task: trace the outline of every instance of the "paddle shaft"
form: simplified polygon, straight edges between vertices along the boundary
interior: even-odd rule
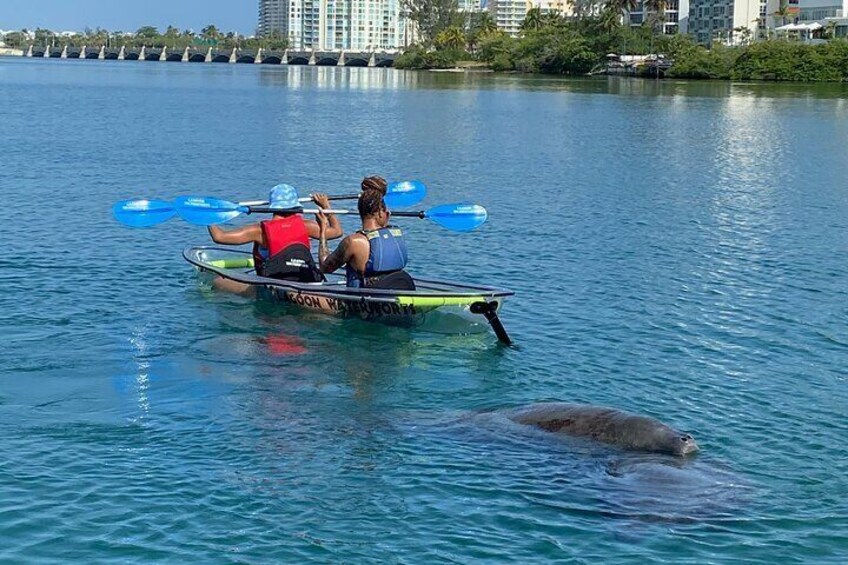
[[[357,210],[333,209],[283,209],[285,210],[259,206],[260,207],[248,206],[248,213],[279,213],[286,214],[309,213],[315,214],[321,212],[328,214],[358,214]],[[396,212],[391,212],[391,216],[426,218],[426,211],[398,211]]]
[[[237,204],[244,206],[256,207],[267,206],[270,202],[266,200],[256,200],[252,201],[241,201]],[[352,194],[334,195],[328,196],[328,200],[332,201],[337,200],[344,200],[357,199],[360,193],[350,193]],[[299,198],[299,202],[305,203],[308,202],[312,202],[312,197],[306,197],[304,198]]]

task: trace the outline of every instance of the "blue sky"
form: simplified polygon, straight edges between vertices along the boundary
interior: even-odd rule
[[[235,31],[245,34],[253,34],[257,23],[258,1],[254,0],[0,0],[0,29],[10,30],[41,27],[59,31],[82,30],[87,26],[91,28],[101,27],[112,30],[133,31],[145,25],[153,25],[163,30],[170,24],[182,29],[191,28],[197,31],[209,24],[213,24],[223,31]]]

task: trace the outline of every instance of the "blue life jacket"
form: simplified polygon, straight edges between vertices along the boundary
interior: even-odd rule
[[[373,285],[382,276],[401,271],[406,267],[408,260],[407,250],[401,229],[394,226],[388,226],[377,230],[363,231],[358,232],[368,237],[370,247],[369,256],[364,273],[360,273],[347,264],[346,268],[347,286],[358,288]]]

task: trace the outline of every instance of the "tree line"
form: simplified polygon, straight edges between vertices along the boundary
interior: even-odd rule
[[[747,27],[735,30],[738,45],[730,47],[717,43],[709,48],[697,44],[690,35],[664,33],[667,0],[644,0],[648,16],[641,26],[630,26],[627,13],[636,9],[636,0],[574,0],[574,15],[569,17],[535,8],[528,10],[517,37],[511,37],[499,29],[489,12],[465,14],[458,10],[456,0],[404,0],[411,17],[421,31],[418,43],[395,60],[395,67],[411,69],[451,68],[461,61],[474,61],[497,71],[581,75],[605,69],[608,53],[644,55],[662,53],[674,62],[666,75],[683,78],[806,81],[848,81],[848,40],[833,38],[834,26],[826,28],[827,44],[807,45],[786,38],[760,37],[755,41]],[[775,16],[786,17],[786,0],[782,0]],[[427,6],[440,5],[438,10],[428,11]]]
[[[565,74],[586,74],[603,63],[607,53],[634,54],[669,52],[679,36],[662,34],[664,10],[667,5],[665,0],[646,0],[647,8],[658,11],[659,17],[650,16],[643,26],[621,25],[625,11],[636,9],[636,0],[612,0],[602,3],[591,0],[575,0],[575,15],[566,17],[555,11],[543,11],[537,7],[530,9],[523,20],[518,37],[512,37],[500,30],[490,12],[464,14],[455,9],[456,0],[404,0],[408,4],[442,3],[448,15],[423,23],[416,20],[417,10],[408,10],[420,31],[419,43],[394,61],[397,68],[448,68],[463,60],[483,62],[495,70]]]
[[[214,46],[221,49],[229,50],[236,48],[255,50],[261,48],[269,50],[285,50],[289,45],[288,39],[278,32],[261,37],[248,37],[232,31],[224,32],[214,25],[210,24],[198,32],[188,29],[182,30],[175,26],[168,26],[163,32],[153,26],[143,26],[134,32],[112,31],[100,28],[93,29],[87,28],[82,32],[67,36],[58,34],[49,29],[37,28],[32,34],[26,29],[5,34],[5,43],[10,47],[24,49],[31,43],[37,45],[63,46],[67,45],[77,47],[96,45],[119,48],[123,46],[138,48],[144,46],[158,48],[164,47],[181,50],[191,46]],[[29,38],[34,34],[34,39]]]

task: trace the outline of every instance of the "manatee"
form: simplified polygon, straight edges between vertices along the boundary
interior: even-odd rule
[[[637,415],[606,407],[564,403],[541,403],[507,411],[505,415],[514,422],[535,427],[548,432],[588,438],[624,449],[668,454],[683,456],[697,452],[699,448],[691,435],[676,430],[651,417]]]

